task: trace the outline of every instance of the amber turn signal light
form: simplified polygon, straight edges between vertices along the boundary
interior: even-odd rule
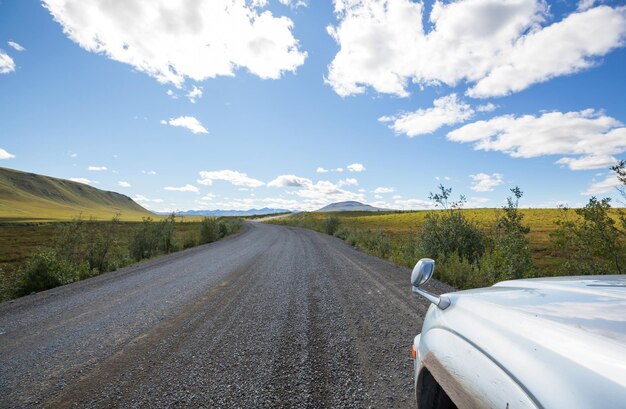
[[[416,359],[417,355],[417,351],[415,345],[412,345],[411,351],[411,355],[414,360]]]

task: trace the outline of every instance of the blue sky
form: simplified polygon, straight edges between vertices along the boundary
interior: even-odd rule
[[[123,192],[151,210],[279,208],[311,210],[339,200],[358,200],[383,207],[414,209],[429,207],[428,195],[440,182],[469,198],[468,206],[498,207],[515,184],[525,192],[522,206],[583,205],[591,194],[614,197],[617,182],[607,168],[626,153],[626,79],[626,10],[623,2],[518,0],[507,3],[490,0],[465,0],[421,3],[408,0],[248,1],[182,2],[172,9],[171,2],[48,0],[44,1],[3,0],[0,9],[0,166],[82,181],[102,189]]]

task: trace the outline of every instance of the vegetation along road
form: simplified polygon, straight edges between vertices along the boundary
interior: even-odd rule
[[[0,406],[162,407],[166,406],[247,407],[408,407],[412,406],[412,363],[409,349],[414,335],[420,330],[428,303],[410,293],[409,270],[359,252],[339,239],[301,228],[246,223],[241,233],[212,244],[186,250],[82,281],[0,304]],[[451,290],[449,286],[433,281],[430,290],[437,293]]]

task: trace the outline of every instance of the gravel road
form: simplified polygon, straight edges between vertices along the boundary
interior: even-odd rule
[[[87,280],[0,304],[0,407],[273,407],[376,407],[413,407],[411,344],[414,336],[419,332],[428,303],[410,293],[409,270],[361,253],[340,240],[308,230],[247,222],[242,233],[225,240],[152,260]],[[429,288],[437,294],[451,289],[433,279]]]

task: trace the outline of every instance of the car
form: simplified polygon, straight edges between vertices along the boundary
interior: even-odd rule
[[[429,293],[423,287],[434,274],[435,261],[431,259],[421,259],[411,274],[412,291],[427,298],[431,303],[424,319],[422,331],[413,341],[415,398],[419,409],[483,408],[513,409],[521,408],[616,408],[626,408],[626,275],[615,275],[521,279],[500,282],[490,287],[448,293],[438,296]]]

